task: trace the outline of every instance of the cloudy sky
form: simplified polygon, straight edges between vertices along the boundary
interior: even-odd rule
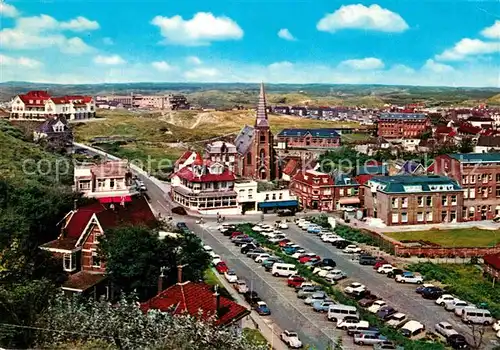
[[[500,86],[500,6],[498,1],[428,0],[403,0],[342,2],[334,0],[115,0],[49,0],[45,1],[23,0],[0,2],[0,81],[24,81],[68,83],[135,82],[255,82],[264,81],[274,83],[365,83],[466,86]]]

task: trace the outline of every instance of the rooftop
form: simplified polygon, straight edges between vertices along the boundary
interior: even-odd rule
[[[277,136],[286,137],[288,136],[293,137],[302,137],[309,134],[313,137],[320,138],[330,138],[334,137],[335,138],[340,137],[336,129],[328,128],[320,128],[316,129],[283,129]]]
[[[428,117],[424,114],[418,113],[382,113],[379,118],[380,120],[384,119],[391,120],[397,119],[398,120],[422,120],[427,118]]]
[[[394,176],[386,176],[374,177],[367,183],[381,192],[392,193],[409,193],[428,192],[451,191],[458,191],[462,189],[455,181],[447,177],[438,175],[417,176],[405,175],[398,175]]]
[[[450,157],[455,159],[463,163],[496,163],[500,162],[500,153],[459,153],[455,154],[449,154]]]

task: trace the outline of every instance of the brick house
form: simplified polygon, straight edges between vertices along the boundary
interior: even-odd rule
[[[399,175],[397,176],[390,176],[374,177],[365,184],[364,193],[364,202],[367,217],[380,218],[387,226],[400,225],[407,225],[452,222],[462,222],[463,191],[459,184],[452,179],[444,176],[433,175],[425,176],[415,176]]]
[[[425,132],[431,129],[431,119],[424,114],[414,113],[382,113],[378,119],[378,127],[377,134],[379,137],[392,138],[418,138]]]
[[[433,165],[433,173],[452,177],[463,189],[464,200],[462,214],[464,220],[472,221],[485,220],[490,220],[500,215],[500,153],[469,153],[467,154],[452,154],[437,156]]]
[[[489,254],[484,256],[483,259],[484,262],[483,267],[484,272],[488,274],[495,279],[499,279],[500,277],[500,253],[496,253],[498,254]]]
[[[148,203],[144,197],[133,197],[130,202],[104,204],[96,202],[74,210],[68,213],[63,219],[60,236],[55,240],[46,243],[40,246],[41,249],[48,251],[61,258],[63,270],[69,274],[67,281],[63,284],[62,288],[65,292],[74,293],[91,294],[95,296],[102,295],[109,297],[112,292],[106,280],[106,263],[101,258],[98,251],[99,237],[103,236],[107,230],[125,225],[144,226],[153,228],[157,225],[157,221]]]
[[[305,171],[300,171],[293,176],[290,185],[290,191],[297,196],[301,207],[304,208],[323,211],[329,211],[333,210],[334,186],[334,181],[330,175],[313,170],[307,170]]]
[[[334,183],[333,208],[335,210],[341,210],[347,207],[357,207],[360,205],[359,190],[360,185],[359,184],[354,177],[352,177],[344,173],[337,173],[333,178]]]
[[[322,128],[318,129],[284,129],[276,136],[277,148],[280,149],[314,149],[316,148],[327,149],[340,147],[341,143],[340,136],[335,129]]]

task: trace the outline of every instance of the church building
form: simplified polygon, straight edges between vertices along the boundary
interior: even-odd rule
[[[238,154],[238,176],[246,178],[251,178],[257,180],[264,180],[269,181],[280,178],[280,171],[275,156],[273,144],[274,138],[270,128],[267,112],[265,92],[263,82],[260,87],[260,94],[257,109],[255,123],[253,127],[246,125],[244,126],[235,140],[235,144]]]

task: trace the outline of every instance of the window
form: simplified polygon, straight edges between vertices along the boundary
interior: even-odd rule
[[[265,200],[269,200],[269,194],[266,194]]]
[[[404,223],[408,222],[408,213],[404,212],[402,212],[401,215],[401,222]]]
[[[467,184],[468,182],[468,177],[465,175],[463,175],[462,178],[462,182],[463,184]]]
[[[433,220],[433,213],[431,212],[426,212],[426,221],[429,222]]]
[[[110,188],[112,188],[112,190],[115,186],[115,179],[110,179]]]
[[[283,198],[283,193],[279,193],[279,200],[282,200]]]
[[[456,195],[452,195],[451,198],[451,205],[457,205],[457,197]]]
[[[64,270],[70,272],[75,271],[76,269],[76,256],[75,256],[72,254],[64,254],[63,258]]]
[[[250,151],[247,155],[247,165],[251,165],[252,163],[252,158],[251,153]]]
[[[344,190],[342,187],[339,191],[339,195],[342,196],[344,196]]]
[[[500,182],[500,173],[497,173],[496,176],[496,181],[497,183]]]
[[[499,187],[497,188],[496,189],[496,197],[500,197],[500,187]]]
[[[469,197],[471,199],[475,199],[475,188],[470,188]]]
[[[398,223],[399,219],[399,217],[398,213],[393,213],[392,216],[392,223]]]
[[[488,176],[488,181],[492,181],[493,177],[491,173],[489,173]]]
[[[448,220],[448,216],[447,211],[442,211],[441,216],[441,221],[443,222],[447,222]]]
[[[402,208],[407,208],[408,206],[408,197],[403,197],[402,200]]]
[[[95,251],[93,251],[92,254],[92,267],[101,267],[101,260],[97,252]]]
[[[252,199],[253,197],[253,189],[249,189],[248,192],[248,199]]]
[[[97,185],[98,189],[101,189],[105,187],[105,180],[103,179],[98,179],[97,181]]]
[[[471,175],[470,178],[470,183],[473,184],[476,182],[476,178],[475,175]]]
[[[276,193],[273,193],[272,196],[272,200],[276,200]]]
[[[426,199],[426,206],[432,206],[432,198],[431,196],[427,196]]]
[[[398,208],[399,204],[398,202],[398,198],[392,198],[392,208],[395,209],[393,208]]]
[[[424,213],[422,212],[418,212],[417,215],[417,221],[419,222],[423,222],[424,220]]]
[[[446,196],[442,196],[442,204],[443,206],[447,206],[448,204],[448,197]]]
[[[424,205],[424,201],[422,196],[421,196],[417,197],[418,208],[419,207],[423,207]]]

